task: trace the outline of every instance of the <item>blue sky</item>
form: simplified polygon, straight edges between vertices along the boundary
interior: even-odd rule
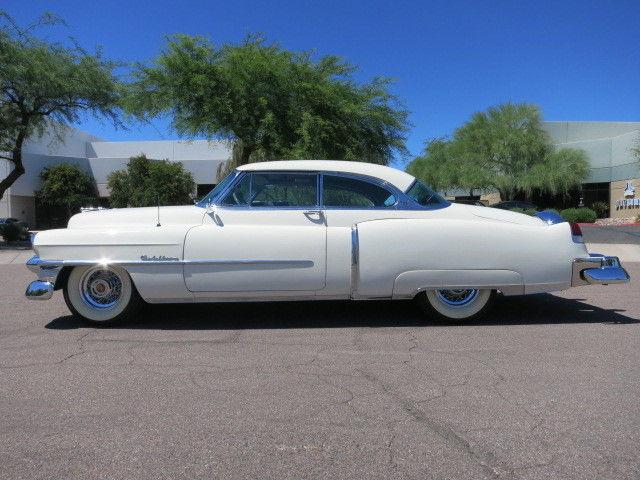
[[[447,135],[473,112],[504,101],[527,101],[540,105],[546,120],[579,120],[640,121],[640,1],[620,1],[452,1],[282,1],[256,2],[232,0],[227,2],[158,0],[150,1],[73,0],[50,2],[23,0],[4,0],[1,6],[22,24],[34,20],[42,11],[51,11],[65,18],[69,27],[48,32],[49,38],[58,39],[71,35],[87,48],[101,46],[106,57],[126,62],[147,61],[159,53],[167,33],[201,34],[210,38],[214,43],[239,42],[249,33],[260,32],[291,50],[314,50],[319,55],[338,54],[360,68],[356,78],[366,80],[378,75],[396,78],[393,89],[411,113],[412,128],[407,144],[412,155],[419,154],[426,139]],[[149,125],[132,125],[128,131],[114,131],[112,126],[88,118],[80,127],[108,140],[177,138],[164,119]]]

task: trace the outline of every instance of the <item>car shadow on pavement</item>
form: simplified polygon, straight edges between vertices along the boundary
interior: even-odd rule
[[[640,320],[624,315],[624,309],[605,309],[585,303],[585,299],[568,299],[548,294],[540,294],[521,297],[498,297],[493,307],[484,319],[465,322],[443,322],[424,317],[412,301],[393,301],[356,302],[344,301],[199,304],[165,305],[148,305],[132,320],[111,328],[132,329],[184,330],[326,328],[417,326],[430,327],[476,325],[505,325],[591,323],[627,324],[640,323]],[[55,318],[45,328],[60,330],[82,328],[86,326],[81,320],[70,315]]]

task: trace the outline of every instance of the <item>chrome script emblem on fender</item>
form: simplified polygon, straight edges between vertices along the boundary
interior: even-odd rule
[[[168,257],[163,255],[157,256],[151,256],[143,255],[140,257],[141,261],[158,262],[160,262],[179,261],[179,258],[175,257]]]

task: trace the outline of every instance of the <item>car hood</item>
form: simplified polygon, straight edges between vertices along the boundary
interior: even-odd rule
[[[156,207],[109,209],[85,212],[75,215],[69,220],[68,229],[120,226],[143,227],[156,226],[159,222],[162,226],[177,225],[197,225],[202,223],[205,211],[202,207],[191,206],[170,206]]]
[[[475,216],[486,219],[496,221],[512,223],[522,225],[529,225],[544,226],[545,224],[540,218],[506,210],[487,207],[475,206],[466,206],[469,212]]]

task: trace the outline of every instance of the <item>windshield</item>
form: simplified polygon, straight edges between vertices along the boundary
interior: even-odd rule
[[[405,193],[409,196],[422,206],[436,205],[446,203],[444,199],[430,188],[417,179],[409,188]]]
[[[197,203],[197,205],[204,208],[215,200],[233,181],[239,173],[236,169],[228,175],[218,184],[204,197]]]

